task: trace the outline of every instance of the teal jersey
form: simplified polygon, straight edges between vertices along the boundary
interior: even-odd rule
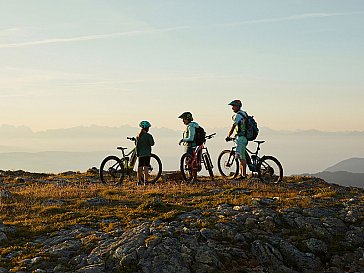
[[[152,135],[148,133],[144,133],[138,137],[137,138],[137,142],[136,149],[138,158],[139,157],[147,156],[151,156],[152,147],[155,143]]]
[[[236,113],[236,114],[234,118],[234,125],[236,125],[235,130],[237,135],[242,136],[246,134],[246,127],[245,120],[247,116],[247,115],[244,111],[240,110]]]

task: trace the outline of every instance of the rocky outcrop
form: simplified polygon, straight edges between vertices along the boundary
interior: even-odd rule
[[[5,232],[6,229],[5,226],[1,220],[0,223],[0,246],[5,242],[9,239],[8,238]]]
[[[221,205],[216,208],[207,210],[197,210],[182,214],[171,221],[156,220],[143,222],[127,230],[117,228],[107,233],[83,226],[76,226],[69,230],[62,230],[37,239],[32,244],[42,246],[39,255],[21,262],[21,267],[24,272],[63,272],[96,273],[117,272],[164,273],[247,272],[308,273],[361,272],[364,267],[364,227],[363,220],[364,204],[353,200],[331,207],[317,207],[308,209],[294,208],[277,211],[270,201],[261,199],[256,201],[254,206],[239,206]]]

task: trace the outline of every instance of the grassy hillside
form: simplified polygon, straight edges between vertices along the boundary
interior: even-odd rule
[[[120,187],[109,186],[99,183],[98,174],[91,171],[84,173],[71,172],[60,174],[50,174],[2,171],[0,175],[0,219],[8,228],[4,228],[7,239],[0,242],[0,260],[5,268],[28,268],[20,262],[28,258],[33,258],[40,254],[41,245],[30,243],[42,236],[79,225],[107,233],[119,228],[127,230],[137,226],[141,223],[151,221],[172,221],[184,213],[199,210],[203,211],[224,204],[232,206],[254,206],[259,202],[264,202],[277,212],[292,208],[308,208],[337,206],[356,196],[363,202],[363,190],[355,188],[345,188],[329,184],[320,179],[308,177],[285,177],[283,185],[266,185],[253,178],[245,182],[239,183],[218,178],[213,181],[203,177],[197,184],[187,184],[180,181],[159,182],[154,185],[136,186],[131,181]],[[201,221],[201,227],[212,225],[211,223]]]

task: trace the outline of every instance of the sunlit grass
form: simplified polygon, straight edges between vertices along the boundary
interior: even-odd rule
[[[80,224],[110,231],[117,226],[127,228],[134,225],[134,220],[153,220],[157,219],[172,220],[181,213],[197,209],[209,209],[214,208],[221,204],[240,205],[252,205],[255,199],[273,198],[277,201],[273,204],[277,210],[293,207],[300,207],[304,208],[313,206],[314,200],[336,196],[336,192],[328,187],[313,188],[308,191],[300,191],[288,185],[302,181],[310,183],[310,178],[290,177],[285,177],[285,183],[278,185],[263,184],[256,179],[238,183],[217,178],[213,181],[207,178],[201,178],[197,184],[189,184],[180,182],[160,182],[153,185],[140,186],[130,183],[119,187],[89,182],[98,180],[97,174],[79,173],[71,175],[51,175],[33,178],[31,174],[24,178],[26,182],[19,185],[9,177],[5,178],[9,184],[6,189],[11,193],[11,197],[0,199],[0,217],[5,224],[16,226],[17,234],[10,235],[10,242],[23,236],[29,237],[69,227]],[[87,201],[95,197],[100,198],[105,202],[95,205]]]

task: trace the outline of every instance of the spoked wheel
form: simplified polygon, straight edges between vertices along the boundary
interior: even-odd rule
[[[203,160],[205,167],[208,172],[210,177],[213,179],[214,175],[213,174],[213,165],[210,157],[209,154],[203,154]]]
[[[271,156],[264,156],[261,160],[259,165],[258,168],[258,176],[262,182],[267,183],[278,183],[282,182],[283,176],[283,168],[280,162],[275,157]]]
[[[102,183],[112,185],[116,185],[121,183],[124,177],[124,170],[123,165],[121,161],[118,157],[114,156],[107,156],[102,162],[100,168],[100,178]]]
[[[220,174],[224,177],[228,179],[233,179],[237,177],[239,173],[239,160],[235,157],[235,153],[232,153],[231,150],[225,150],[220,153],[220,154],[218,158],[218,167]]]
[[[183,179],[187,182],[192,182],[197,176],[197,166],[193,166],[196,164],[194,164],[192,155],[186,153],[182,155],[180,162],[180,169]]]
[[[153,154],[151,156],[149,169],[148,172],[149,177],[148,178],[149,183],[154,183],[161,177],[162,169],[162,163],[160,159],[157,155]]]

